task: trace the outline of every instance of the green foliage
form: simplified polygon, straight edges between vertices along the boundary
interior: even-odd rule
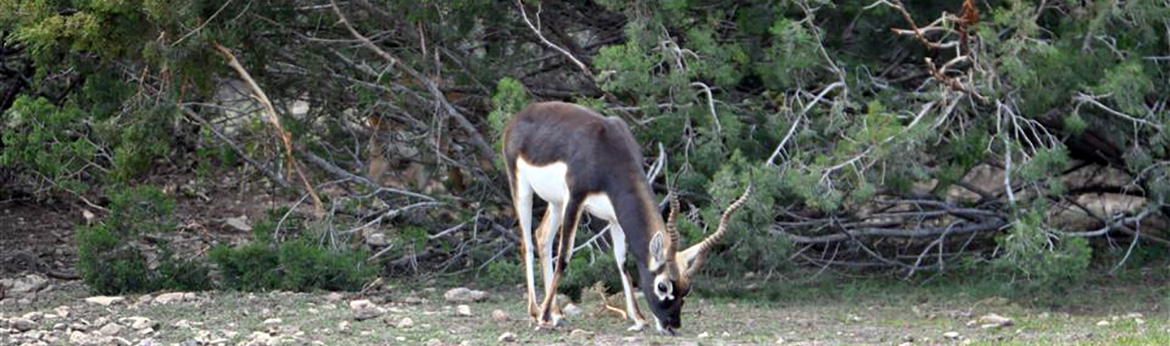
[[[1020,218],[1013,226],[1008,234],[998,237],[997,242],[1002,248],[1003,254],[992,262],[993,268],[1009,273],[1016,277],[1014,281],[1024,288],[1035,289],[1060,289],[1064,285],[1078,281],[1087,271],[1093,253],[1086,239],[1077,237],[1060,237],[1046,227],[1041,215],[1036,212],[1031,212]]]
[[[148,263],[143,244],[143,236],[173,230],[175,224],[170,220],[174,201],[153,185],[117,190],[109,196],[111,202],[110,215],[97,225],[78,227],[78,270],[87,286],[94,292],[102,294],[120,294],[134,292],[145,292],[163,289],[172,290],[201,290],[210,288],[208,268],[198,261],[188,261],[177,258],[166,244],[160,246],[157,263]]]
[[[78,230],[78,263],[77,267],[81,277],[92,292],[103,294],[120,294],[130,292],[142,292],[149,291],[154,288],[150,278],[145,258],[139,251],[127,247],[126,240],[120,237],[105,224],[92,227],[83,227]]]
[[[616,262],[610,254],[598,253],[596,257],[581,253],[574,255],[563,275],[564,275],[557,288],[558,292],[563,293],[575,300],[580,299],[581,293],[599,281],[605,282],[606,288],[622,287],[620,276],[617,272]],[[627,273],[636,278],[636,271],[631,271],[627,268]],[[513,275],[522,273],[518,270]]]
[[[486,287],[506,287],[521,283],[524,279],[523,272],[523,266],[519,263],[500,259],[489,263],[480,273],[476,282]]]
[[[22,167],[33,171],[49,180],[55,187],[70,191],[78,191],[86,188],[83,182],[85,177],[92,173],[90,164],[99,148],[88,139],[87,135],[90,131],[85,123],[86,113],[74,106],[57,107],[44,98],[33,98],[23,95],[16,99],[12,106],[0,120],[4,120],[0,127],[3,131],[0,140],[0,167]]]
[[[489,123],[497,138],[502,138],[505,127],[513,115],[519,112],[529,103],[526,89],[520,81],[512,78],[501,78],[497,84],[495,92],[491,99],[494,110],[488,116]],[[502,149],[502,143],[499,143],[497,149]]]
[[[226,245],[217,246],[209,252],[209,260],[217,266],[222,276],[222,286],[231,289],[242,291],[261,291],[279,289],[281,282],[279,271],[280,262],[278,252],[267,243],[254,241],[236,249]]]
[[[378,271],[377,267],[364,262],[368,256],[365,251],[346,248],[334,250],[314,242],[312,237],[305,235],[281,242],[275,242],[271,235],[276,224],[272,222],[263,222],[254,227],[255,239],[239,247],[220,245],[211,250],[208,257],[219,269],[222,275],[222,286],[239,291],[267,291],[276,289],[294,291],[333,290],[353,291],[361,289]]]

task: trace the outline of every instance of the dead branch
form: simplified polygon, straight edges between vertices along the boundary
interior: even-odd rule
[[[196,112],[186,107],[180,107],[186,115],[207,128],[218,138],[225,143],[249,165],[255,168],[269,179],[284,189],[291,189],[290,185],[274,172],[253,159],[237,144],[218,129],[212,124]]]
[[[582,72],[592,80],[594,77],[590,69],[583,63],[575,57],[568,51],[554,44],[546,38],[544,37],[539,28],[532,23],[529,19],[526,12],[525,7],[520,0],[516,0],[516,4],[520,11],[521,11],[522,17],[527,26],[534,32],[542,43],[560,53],[575,64]],[[539,22],[539,17],[537,17],[537,21]]]
[[[356,30],[350,23],[337,5],[335,0],[330,0],[334,12],[338,17],[341,24],[357,39],[366,47],[382,58],[391,66],[395,66],[404,71],[414,79],[423,84],[435,100],[447,114],[455,118],[457,122],[471,137],[472,142],[479,150],[485,159],[489,162],[494,162],[496,157],[494,150],[487,143],[482,135],[468,119],[455,109],[434,81],[428,78],[413,68],[403,63],[398,59],[375,44]],[[485,169],[493,166],[486,164]]]
[[[268,97],[237,59],[227,48],[215,42],[214,46],[228,61],[229,66],[236,70],[243,80],[249,84],[258,99],[264,106],[269,120],[272,124],[275,131],[281,139],[285,147],[289,169],[296,172],[303,184],[306,190],[312,198],[314,202],[314,209],[315,215],[319,217],[325,214],[320,198],[295,159],[291,135],[284,130],[279,118],[273,105]]]
[[[948,232],[952,234],[964,234],[996,231],[1008,224],[1001,218],[980,223],[968,224],[964,221],[962,226],[931,227],[922,227],[909,229],[895,228],[869,228],[861,227],[823,236],[804,236],[786,232],[782,227],[774,226],[769,230],[772,232],[787,237],[790,241],[801,244],[816,243],[828,243],[845,241],[856,238],[869,237],[925,238],[938,236]]]

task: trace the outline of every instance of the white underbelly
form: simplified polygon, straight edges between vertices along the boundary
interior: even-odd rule
[[[549,203],[561,206],[567,201],[569,193],[567,181],[567,165],[562,162],[558,162],[540,166],[531,165],[521,157],[517,158],[516,175],[518,184],[530,186],[535,194],[543,200]]]
[[[520,156],[517,160],[516,175],[518,184],[529,186],[539,198],[551,204],[564,207],[570,193],[567,180],[567,166],[563,161],[540,166],[531,165]],[[616,213],[609,197],[604,193],[594,193],[588,195],[583,202],[583,207],[589,214],[609,222],[617,222]]]
[[[612,223],[616,223],[617,218],[611,201],[605,193],[598,193],[587,196],[584,202],[584,209],[592,215],[596,217]]]

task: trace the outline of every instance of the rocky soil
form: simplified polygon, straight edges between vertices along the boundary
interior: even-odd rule
[[[827,345],[850,344],[874,345],[1061,344],[1115,344],[1160,345],[1170,341],[1166,311],[1137,301],[1076,311],[1023,307],[1004,298],[922,302],[917,299],[802,302],[782,304],[746,301],[694,299],[687,304],[682,336],[662,337],[649,329],[639,332],[626,331],[629,324],[601,311],[599,303],[588,300],[565,305],[566,324],[554,330],[534,330],[523,310],[522,289],[488,292],[460,287],[449,289],[430,287],[417,289],[386,285],[362,294],[329,292],[308,293],[164,292],[149,295],[91,296],[78,282],[56,280],[33,274],[0,280],[0,287],[8,294],[0,302],[0,345],[173,345],[186,346],[219,345],[263,346],[268,345],[759,345]]]

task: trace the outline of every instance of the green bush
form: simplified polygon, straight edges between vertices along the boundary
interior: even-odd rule
[[[1003,254],[992,262],[992,267],[1013,276],[1011,282],[1021,288],[1058,290],[1081,279],[1088,271],[1092,255],[1092,251],[1086,239],[1077,237],[1058,237],[1044,228],[1042,217],[1037,213],[1030,213],[1023,216],[1011,229],[1008,234],[1001,236],[996,239],[1002,248]]]
[[[208,268],[200,262],[193,260],[189,261],[176,258],[165,243],[159,247],[157,264],[153,266],[147,260],[142,239],[144,235],[174,230],[174,225],[170,220],[174,201],[153,185],[117,190],[109,196],[111,201],[110,214],[104,221],[92,226],[83,226],[78,229],[78,268],[83,280],[90,289],[101,294],[120,294],[132,292],[147,292],[157,290],[202,290],[212,288],[208,279]]]
[[[84,119],[88,116],[85,112],[74,106],[58,107],[45,98],[33,98],[23,95],[16,99],[0,123],[0,167],[19,167],[33,171],[53,183],[54,187],[68,191],[81,192],[87,188],[83,183],[86,177],[91,174],[89,162],[93,160],[98,149],[87,137],[89,130]]]
[[[521,263],[500,259],[487,264],[483,271],[480,272],[477,282],[485,287],[505,287],[521,283],[525,280],[524,275],[524,269]]]
[[[367,257],[366,252],[353,250],[333,251],[312,243],[302,237],[296,240],[284,242],[279,247],[279,260],[283,269],[282,289],[297,291],[310,291],[314,289],[335,290],[358,290],[376,274],[376,268],[363,262]]]
[[[268,244],[254,241],[238,248],[223,245],[213,248],[209,253],[209,259],[218,266],[222,276],[221,285],[227,288],[242,291],[259,291],[270,290],[278,288],[281,282],[278,272],[280,263],[278,253]]]
[[[620,289],[622,285],[620,276],[617,270],[616,263],[611,254],[607,253],[599,253],[594,257],[584,253],[577,253],[570,262],[558,287],[558,292],[563,293],[574,299],[579,299],[581,292],[592,286],[598,281],[602,281],[610,289]],[[627,266],[626,271],[636,281],[637,271],[629,266],[633,261],[627,259]]]
[[[78,270],[84,282],[92,291],[102,294],[120,294],[130,292],[142,292],[149,291],[153,288],[145,258],[138,250],[126,247],[127,240],[119,236],[106,225],[99,225],[92,227],[83,227],[78,232]]]
[[[278,243],[271,237],[271,230],[275,228],[275,223],[267,222],[255,226],[256,239],[238,248],[222,245],[211,250],[209,258],[220,270],[223,287],[243,291],[264,291],[277,289],[295,291],[330,290],[358,290],[377,273],[377,267],[364,263],[368,255],[365,251],[345,249],[335,251],[317,244],[304,235]]]

